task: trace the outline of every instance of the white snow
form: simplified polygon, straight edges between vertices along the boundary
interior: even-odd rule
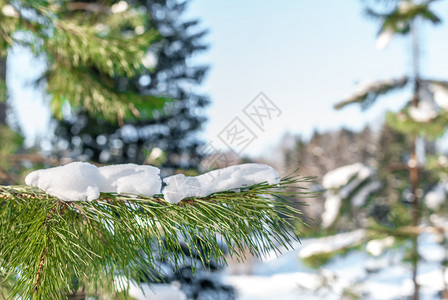
[[[346,96],[344,101],[348,102],[353,101],[359,98],[364,96],[370,92],[376,92],[387,86],[403,85],[407,82],[408,78],[405,76],[397,78],[393,78],[382,80],[364,80],[359,82],[356,86],[354,92],[353,92]]]
[[[102,182],[100,185],[100,191],[106,193],[133,194],[150,197],[156,194],[160,194],[162,183],[160,177],[160,169],[147,165],[125,164],[121,164],[119,165],[113,165],[101,167],[98,168],[99,172],[103,178]]]
[[[238,290],[238,299],[251,300],[261,300],[280,299],[285,300],[308,299],[320,299],[317,297],[311,297],[303,298],[303,292],[299,289],[299,285],[304,285],[313,291],[320,287],[322,283],[319,275],[310,273],[297,272],[295,273],[277,274],[270,276],[229,276],[225,278],[225,283],[232,285]],[[338,298],[329,298],[333,300]]]
[[[380,181],[374,181],[370,182],[364,186],[351,198],[351,202],[352,206],[356,207],[360,207],[364,205],[366,202],[369,196],[374,192],[378,190],[382,187],[382,185]]]
[[[393,246],[395,242],[395,238],[390,236],[383,239],[378,239],[372,240],[367,243],[366,248],[367,252],[374,256],[380,256],[384,251],[384,250]]]
[[[12,5],[8,4],[4,6],[3,5],[2,12],[5,16],[12,17],[19,17],[19,13],[17,11]]]
[[[375,45],[378,50],[382,50],[386,48],[390,43],[395,34],[395,32],[393,29],[389,28],[382,30],[381,32],[378,36],[376,41],[376,45]]]
[[[399,5],[398,6],[398,12],[402,14],[406,14],[408,13],[415,8],[416,5],[410,1],[409,1],[403,0],[405,1],[400,1]]]
[[[419,101],[417,106],[411,106],[409,109],[409,113],[412,119],[418,122],[428,122],[437,117],[438,115],[438,107],[434,100],[433,95],[426,89],[421,89],[419,93]]]
[[[345,185],[356,175],[365,167],[362,163],[355,163],[355,164],[344,166],[333,170],[324,175],[322,180],[322,184],[325,189],[336,189],[341,187]]]
[[[131,194],[149,197],[161,193],[162,183],[159,169],[154,166],[130,164],[112,165],[98,168],[91,164],[83,162],[74,162],[66,165],[32,172],[25,178],[26,184],[37,187],[64,201],[91,201],[99,198],[101,192],[108,193]],[[237,189],[264,182],[275,184],[280,181],[278,172],[269,166],[261,164],[244,164],[216,170],[194,177],[187,177],[181,174],[167,177],[164,180],[167,185],[163,191],[166,200],[171,203],[177,203],[186,197],[204,197],[217,192]]]
[[[351,232],[342,233],[331,236],[320,238],[315,240],[311,243],[300,250],[298,254],[300,258],[307,258],[317,254],[329,253],[345,248],[357,245],[364,239],[366,235],[366,231],[363,229],[359,229]]]
[[[267,165],[250,163],[228,167],[216,170],[194,177],[188,177],[182,174],[173,175],[163,179],[167,186],[163,189],[164,199],[170,203],[178,203],[183,199],[189,197],[205,197],[211,194],[224,191],[232,190],[245,187],[264,182],[271,184],[275,184],[280,181],[278,173],[275,169]]]
[[[97,167],[91,164],[83,162],[74,162],[66,165],[32,172],[26,176],[25,181],[26,184],[32,186],[37,187],[45,191],[49,194],[58,198],[64,201],[90,201],[98,198],[100,194],[99,184],[102,180],[102,178]]]
[[[151,69],[155,67],[157,65],[158,59],[156,55],[156,54],[149,50],[148,49],[144,56],[142,59],[142,63],[146,68]]]
[[[411,278],[411,268],[409,264],[403,262],[405,251],[404,247],[391,249],[384,255],[378,258],[372,256],[361,250],[354,250],[342,256],[337,256],[318,270],[306,267],[297,256],[304,249],[316,242],[320,243],[322,239],[302,239],[301,244],[297,243],[294,244],[295,251],[284,252],[276,260],[251,262],[252,276],[231,275],[225,271],[224,276],[224,281],[234,286],[238,291],[238,300],[247,300],[307,299],[311,300],[328,299],[345,299],[343,291],[354,291],[360,295],[360,299],[406,299],[413,294],[413,284]],[[442,287],[443,277],[448,278],[448,270],[443,275],[441,268],[443,246],[437,244],[434,240],[434,234],[423,233],[419,239],[419,251],[424,257],[419,264],[417,281],[421,286],[420,293],[421,299],[433,300],[440,299],[439,293]],[[427,257],[434,257],[438,262],[426,261]]]
[[[389,45],[393,38],[395,34],[395,30],[393,28],[387,27],[389,28],[384,28],[378,36],[376,40],[376,45],[375,45],[378,50],[383,50]],[[405,14],[415,7],[416,6],[412,3],[408,1],[401,1],[398,6],[398,11],[403,14]],[[405,25],[405,23],[403,22],[398,22],[397,25],[398,29],[402,29]]]
[[[126,286],[128,289],[129,295],[132,299],[141,300],[187,300],[186,294],[182,291],[177,286],[169,284],[160,284],[152,283],[151,285],[145,284],[138,285],[133,281],[128,281],[122,276],[117,276],[115,279],[116,290],[119,292],[125,290]]]
[[[99,198],[101,192],[109,193],[132,194],[140,195],[149,197],[160,193],[161,189],[160,169],[150,166],[143,166],[132,164],[114,165],[98,168],[91,164],[83,162],[73,162],[62,166],[31,172],[25,179],[25,184],[40,188],[49,194],[58,198],[64,201],[91,201]]]
[[[368,180],[373,177],[375,173],[373,169],[361,163],[355,163],[355,164],[344,166],[333,170],[324,175],[322,182],[323,187],[328,190],[325,196],[324,211],[322,215],[322,226],[326,228],[330,227],[336,220],[339,214],[339,211],[342,204],[342,199],[347,199],[352,195],[354,190],[355,190],[367,181],[366,186],[361,188],[352,198],[352,204],[355,206],[362,206],[365,202],[370,194],[379,188],[379,183],[375,182],[369,183]]]
[[[190,197],[202,197],[207,196],[202,191],[200,181],[195,177],[188,177],[182,174],[175,174],[177,175],[170,176],[163,179],[166,184],[162,192],[166,201],[170,203],[174,204],[179,202],[185,198]]]
[[[142,284],[140,287],[134,284],[130,286],[129,293],[130,296],[138,300],[187,300],[186,294],[178,288],[172,285],[164,284],[152,284],[148,286],[147,284]]]
[[[115,14],[116,13],[121,13],[127,10],[128,8],[128,4],[127,2],[122,0],[116,3],[111,6],[111,12]]]
[[[351,193],[365,181],[369,178],[373,176],[375,172],[374,171],[373,169],[368,167],[364,165],[362,165],[362,166],[354,179],[340,189],[339,193],[341,197],[341,198],[345,198],[349,197]]]
[[[445,185],[442,183],[438,183],[427,193],[424,199],[424,202],[428,208],[435,210],[437,210],[446,200],[446,194]]]
[[[437,104],[442,108],[446,110],[448,109],[448,88],[445,86],[441,84],[434,83],[432,86],[433,87],[434,99]]]
[[[415,144],[416,148],[417,164],[419,166],[420,166],[424,167],[426,163],[426,142],[424,138],[422,137],[417,137]]]
[[[339,211],[342,204],[342,200],[338,193],[336,194],[332,192],[328,192],[324,203],[324,211],[322,215],[321,225],[325,228],[327,228],[331,226],[336,220],[339,215]]]

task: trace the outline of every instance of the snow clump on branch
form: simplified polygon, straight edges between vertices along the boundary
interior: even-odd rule
[[[163,191],[165,200],[171,203],[178,203],[183,199],[189,197],[205,197],[211,194],[245,187],[264,182],[271,184],[276,184],[280,182],[279,175],[277,171],[270,166],[262,164],[249,163],[247,164],[237,165],[211,171],[207,173],[194,177],[187,177],[183,174],[179,174],[167,177],[163,180],[167,185]]]
[[[163,193],[166,201],[175,204],[187,197],[206,197],[213,193],[242,188],[264,182],[275,184],[280,181],[278,172],[269,166],[261,164],[244,164],[216,170],[194,177],[187,177],[182,174],[173,175],[163,179],[167,186],[162,190],[162,181],[159,168],[147,165],[126,164],[97,167],[91,164],[83,162],[74,162],[66,165],[32,172],[25,178],[26,184],[43,190],[49,194],[65,201],[89,201],[98,199],[101,193],[131,194],[149,197]]]

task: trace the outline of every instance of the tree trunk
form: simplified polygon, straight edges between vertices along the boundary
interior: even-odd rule
[[[409,169],[410,171],[411,189],[413,197],[412,216],[412,226],[417,228],[419,224],[420,215],[419,206],[419,201],[417,192],[418,186],[418,164],[416,152],[416,140],[415,136],[412,140],[411,155],[411,164]],[[419,300],[419,287],[417,279],[418,263],[419,259],[418,244],[418,234],[412,240],[412,260],[413,268],[412,277],[414,285],[414,291],[413,300]]]
[[[420,220],[420,207],[418,194],[417,192],[419,183],[418,164],[416,149],[417,135],[412,138],[411,154],[409,170],[410,174],[411,189],[413,197],[412,214],[412,224],[414,227],[418,227]],[[420,59],[419,42],[416,20],[414,20],[411,26],[412,42],[412,49],[414,84],[414,90],[412,102],[412,106],[418,107],[419,101],[420,81],[419,68],[420,70],[419,59]],[[418,234],[412,240],[412,260],[413,268],[412,277],[414,285],[414,289],[413,300],[419,300],[419,287],[417,279],[418,271],[419,254],[418,249]]]

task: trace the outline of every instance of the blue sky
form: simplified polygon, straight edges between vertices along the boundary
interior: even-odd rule
[[[384,98],[367,112],[363,112],[356,105],[337,112],[332,108],[333,104],[351,92],[359,80],[390,78],[408,73],[411,69],[409,48],[410,42],[408,38],[396,37],[384,51],[378,51],[375,47],[375,38],[379,23],[365,17],[360,0],[334,0],[330,1],[298,0],[271,1],[267,0],[191,0],[186,18],[199,18],[202,22],[202,27],[210,30],[206,40],[210,46],[209,50],[195,57],[196,62],[209,64],[211,68],[205,82],[199,89],[210,96],[212,103],[206,111],[209,120],[202,135],[205,140],[213,143],[214,147],[226,149],[226,145],[217,137],[236,116],[249,127],[257,137],[244,151],[246,154],[272,156],[272,148],[284,133],[288,132],[308,137],[314,129],[327,130],[343,127],[358,129],[367,123],[379,125],[386,109],[398,110],[410,96],[405,93],[397,93]],[[16,48],[17,55],[9,56],[8,78],[15,107],[20,110],[18,118],[31,143],[38,133],[47,132],[49,113],[39,91],[31,89],[29,84],[41,70],[29,67],[39,65],[28,53]],[[437,78],[448,78],[448,23],[435,27],[426,25],[421,27],[422,53],[422,72]],[[281,110],[281,115],[268,122],[261,132],[242,111],[261,91]],[[442,1],[434,6],[442,17],[448,21],[448,1]]]
[[[211,64],[210,72],[201,89],[211,97],[212,104],[207,111],[209,119],[204,133],[205,138],[219,147],[226,147],[216,136],[237,116],[244,121],[242,110],[260,91],[264,92],[282,111],[282,115],[267,124],[264,132],[257,132],[257,139],[244,150],[247,154],[271,156],[271,147],[285,131],[308,137],[314,129],[327,130],[343,126],[358,129],[366,123],[379,124],[386,109],[398,110],[408,98],[407,93],[398,93],[384,98],[367,112],[362,112],[359,107],[350,107],[338,112],[332,109],[333,104],[349,94],[359,80],[388,78],[405,74],[411,70],[409,38],[396,37],[384,51],[375,49],[375,39],[379,24],[374,20],[366,18],[362,8],[362,2],[357,0],[333,1],[292,0],[272,1],[264,0],[228,1],[208,0],[192,0],[189,9],[189,16],[202,19],[202,25],[210,30],[207,40],[210,44],[210,50],[200,55],[196,60]],[[422,74],[429,74],[433,77],[446,78],[448,74],[448,25],[435,26],[421,26],[422,54]],[[443,3],[435,6],[442,17],[448,17],[448,6]]]

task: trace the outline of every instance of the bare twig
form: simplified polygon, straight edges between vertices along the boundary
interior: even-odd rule
[[[1,169],[0,170],[0,178],[1,178],[8,184],[12,184],[14,181],[6,172]]]
[[[47,249],[45,248],[42,253],[37,273],[35,278],[34,291],[36,293],[37,293],[40,281],[42,275],[45,258],[47,253]],[[54,214],[59,204],[56,204],[50,211],[48,215],[45,219],[43,224],[47,230],[48,228],[48,222]]]
[[[37,274],[35,279],[34,290],[35,294],[38,290],[38,288],[40,280],[42,274],[43,268],[44,263],[46,254],[46,249],[44,249],[42,253],[38,269]]]

